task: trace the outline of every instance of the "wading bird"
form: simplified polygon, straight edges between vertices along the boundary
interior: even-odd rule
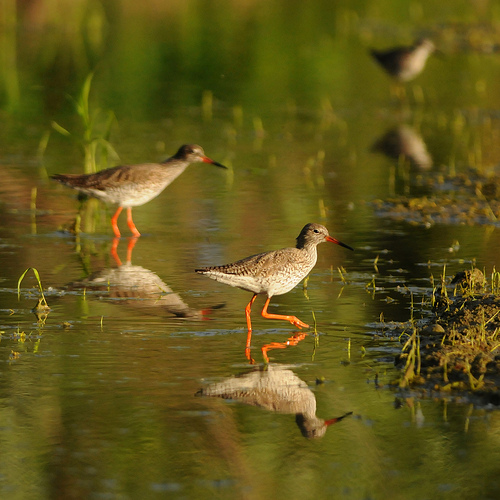
[[[290,247],[254,255],[230,264],[196,269],[197,273],[203,274],[217,281],[252,292],[253,296],[245,309],[248,331],[246,350],[247,358],[251,360],[250,349],[252,329],[250,316],[252,305],[259,294],[267,294],[267,299],[261,313],[264,318],[285,320],[299,328],[306,328],[310,327],[295,316],[272,314],[267,311],[270,300],[273,296],[287,293],[306,277],[313,268],[317,260],[317,245],[326,241],[331,242],[352,250],[351,247],[330,236],[328,230],[322,225],[314,223],[308,223],[301,231],[297,239],[296,247]]]
[[[120,238],[120,232],[117,224],[118,218],[124,207],[127,209],[127,224],[134,237],[140,237],[140,233],[137,229],[132,218],[132,207],[143,205],[156,197],[192,163],[197,162],[209,163],[222,168],[228,168],[206,157],[204,151],[199,145],[182,145],[176,154],[160,163],[150,163],[112,167],[92,174],[57,174],[50,177],[55,180],[78,191],[110,204],[119,205],[111,220],[114,235]]]

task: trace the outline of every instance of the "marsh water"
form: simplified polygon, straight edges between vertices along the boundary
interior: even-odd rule
[[[495,3],[467,2],[450,5],[392,1],[344,2],[232,1],[126,2],[19,2],[5,1],[2,48],[0,160],[0,494],[4,499],[157,498],[353,498],[499,498],[500,413],[464,397],[420,398],[393,385],[400,375],[393,363],[403,344],[386,333],[391,323],[427,315],[429,298],[436,281],[476,264],[488,274],[500,266],[500,236],[497,222],[421,221],[382,216],[373,201],[425,192],[426,180],[468,172],[497,173],[500,156],[500,101],[499,8]],[[259,313],[265,300],[258,298],[253,309],[252,366],[245,357],[247,292],[217,283],[193,272],[196,267],[221,264],[264,251],[292,245],[307,222],[323,223],[333,236],[355,248],[354,253],[330,243],[318,246],[318,261],[306,284],[271,300],[270,312],[295,315],[316,328],[299,332],[286,322],[263,319]],[[85,151],[95,151],[97,167],[163,160],[185,143],[200,143],[209,157],[229,167],[227,171],[195,163],[157,198],[133,212],[142,237],[130,241],[124,215],[120,222],[123,238],[114,241],[109,220],[114,209],[94,201],[79,201],[76,193],[49,180],[49,174],[85,171]],[[423,74],[399,90],[369,56],[369,48],[408,44],[421,35],[432,37],[443,54],[430,58]],[[18,289],[18,279],[28,267],[37,269],[50,312],[37,316],[32,312],[41,296],[35,273],[29,270]],[[94,122],[84,125],[74,102],[87,105]],[[93,72],[88,101],[80,95],[89,73]],[[323,422],[353,412],[329,427]],[[261,351],[269,346],[267,365]]]

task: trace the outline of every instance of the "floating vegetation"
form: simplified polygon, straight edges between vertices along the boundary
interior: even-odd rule
[[[500,220],[500,176],[487,176],[482,174],[477,170],[472,170],[462,174],[444,177],[440,176],[426,176],[425,184],[421,183],[420,186],[425,189],[429,189],[433,193],[416,197],[404,196],[395,197],[385,200],[376,200],[372,203],[377,215],[429,226],[439,223],[450,224],[462,224],[466,225],[483,224],[498,225]]]
[[[431,226],[437,223],[470,225],[477,224],[492,224],[497,225],[500,218],[500,201],[486,202],[480,199],[473,200],[454,196],[427,196],[415,198],[404,197],[389,199],[385,201],[378,200],[374,202],[375,210],[378,215],[392,218],[398,220],[405,220],[411,223],[422,224],[426,226]]]

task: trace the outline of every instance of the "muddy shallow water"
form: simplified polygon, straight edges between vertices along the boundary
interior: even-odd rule
[[[498,498],[499,414],[494,398],[483,399],[468,389],[492,390],[497,334],[496,297],[480,315],[478,333],[489,337],[488,356],[466,361],[436,353],[453,312],[473,312],[474,301],[499,295],[492,278],[500,265],[497,194],[500,80],[495,23],[472,23],[470,19],[496,19],[496,10],[468,4],[459,23],[457,10],[371,1],[325,8],[320,2],[290,10],[286,2],[275,1],[218,8],[210,3],[150,8],[147,1],[138,13],[126,2],[114,5],[121,15],[94,1],[85,12],[67,10],[71,26],[86,25],[84,30],[59,27],[54,11],[40,17],[35,2],[19,11],[19,34],[30,40],[19,52],[19,63],[3,81],[0,165],[0,491],[2,498],[405,498]],[[253,306],[252,366],[245,357],[246,326],[244,309],[252,295],[196,275],[194,268],[222,264],[256,253],[292,245],[301,228],[310,221],[324,224],[333,236],[355,248],[354,253],[330,243],[318,246],[318,261],[306,284],[272,300],[268,312],[295,315],[312,327],[304,330],[259,316],[265,300],[260,296]],[[200,143],[209,157],[230,167],[226,172],[206,164],[193,164],[156,199],[134,210],[134,220],[143,235],[130,241],[125,220],[119,222],[124,237],[114,241],[109,220],[115,209],[93,201],[81,202],[73,191],[48,180],[53,173],[80,173],[93,150],[99,166],[162,160],[186,143]],[[387,47],[422,34],[434,36],[445,56],[430,59],[424,72],[397,97],[388,78],[369,57],[368,47]],[[475,267],[485,274],[487,290],[456,294],[452,276]],[[93,119],[90,138],[74,105],[90,68],[95,67],[88,103]],[[18,289],[19,278],[28,267],[37,269],[49,311],[32,312],[42,295],[33,270],[27,273]],[[444,343],[455,348],[463,333],[456,325],[456,335]],[[415,364],[406,363],[413,344]],[[402,349],[417,327],[416,340]],[[440,381],[426,378],[433,368]]]

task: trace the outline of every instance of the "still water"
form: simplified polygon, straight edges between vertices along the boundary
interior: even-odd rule
[[[499,162],[500,59],[494,48],[499,36],[490,20],[500,17],[497,8],[472,3],[452,12],[414,3],[401,7],[400,2],[311,2],[290,10],[287,2],[226,2],[224,9],[209,2],[188,1],[134,8],[132,2],[69,2],[66,26],[85,28],[73,32],[57,25],[58,10],[41,2],[17,5],[17,36],[30,34],[2,81],[2,128],[0,132],[0,495],[7,499],[76,498],[375,498],[497,498],[500,492],[499,411],[452,398],[420,399],[390,388],[399,375],[393,361],[402,344],[380,335],[386,323],[409,320],[411,294],[416,304],[427,299],[435,279],[475,265],[490,272],[500,265],[499,225],[413,223],[380,217],[372,201],[425,191],[425,179],[478,168],[493,173]],[[112,146],[107,155],[98,146],[100,166],[162,160],[184,143],[200,143],[208,156],[230,167],[227,172],[205,164],[193,164],[155,200],[134,210],[134,220],[143,237],[130,241],[124,219],[119,222],[123,237],[113,241],[109,219],[114,209],[92,201],[81,204],[73,191],[50,181],[48,175],[83,171],[85,146],[98,136]],[[294,315],[317,328],[299,332],[287,323],[263,319],[259,313],[264,301],[260,296],[253,307],[252,367],[245,357],[245,307],[252,295],[195,274],[196,267],[224,264],[255,253],[291,245],[307,222],[323,223],[333,236],[355,248],[355,253],[329,243],[318,246],[318,261],[306,284],[272,300],[269,312]],[[424,72],[399,98],[391,93],[391,82],[368,56],[368,47],[410,42],[419,34],[433,35],[445,56],[430,59]],[[95,120],[90,142],[73,104],[89,71],[94,70],[89,108]],[[51,312],[37,321],[32,309],[41,295],[33,271],[26,275],[17,296],[18,277],[29,267],[37,268]],[[406,139],[414,148],[403,162],[393,145]],[[67,230],[79,215],[82,231],[77,237]],[[269,346],[270,365],[263,363],[262,347]],[[115,117],[108,136],[104,133],[110,111]],[[60,134],[52,121],[71,133]],[[86,6],[85,14],[69,6]]]

